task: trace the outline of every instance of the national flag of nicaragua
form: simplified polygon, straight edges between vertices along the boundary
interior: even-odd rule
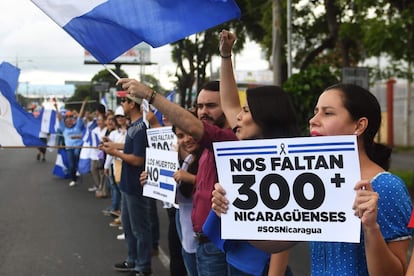
[[[161,124],[163,125],[162,113],[157,109],[154,106],[154,111],[153,111],[157,118],[160,123]],[[169,100],[171,102],[175,102],[175,91],[170,91],[166,96],[165,94],[165,98]]]
[[[108,63],[139,43],[145,41],[153,47],[158,47],[176,41],[241,16],[240,11],[234,0],[31,0],[86,49],[102,64]]]
[[[58,149],[57,157],[56,159],[55,166],[52,173],[56,176],[64,179],[69,178],[68,168],[68,164],[67,157],[65,149],[61,149]]]
[[[38,118],[40,119],[41,123],[41,132],[51,134],[55,133],[59,126],[59,122],[57,119],[56,112],[55,110],[42,108],[41,110]]]
[[[99,143],[99,138],[91,132],[97,126],[96,121],[95,119],[94,121],[90,122],[86,129],[82,139],[83,139],[83,147],[80,152],[80,157],[78,165],[78,172],[81,174],[86,174],[90,172],[91,164],[91,157],[90,159],[92,149],[88,147],[94,146],[97,147]]]
[[[40,125],[40,121],[35,118],[32,114],[24,110],[17,102],[15,97],[15,93],[18,82],[18,78],[21,70],[7,62],[0,63],[0,131],[1,129],[0,138],[0,146],[44,146],[45,144],[39,139]]]
[[[106,98],[105,95],[103,96],[102,97],[100,101],[101,104],[104,105],[106,110],[108,109],[108,103]]]

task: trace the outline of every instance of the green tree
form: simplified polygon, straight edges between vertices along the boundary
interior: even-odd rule
[[[86,110],[93,111],[95,110],[96,104],[100,102],[100,98],[99,97],[100,93],[94,90],[94,84],[99,83],[108,83],[108,89],[111,87],[116,87],[115,83],[117,82],[116,78],[107,70],[105,69],[100,71],[92,77],[90,84],[78,85],[76,87],[73,96],[66,100],[70,103],[65,105],[65,109],[74,109],[79,110],[81,106],[81,102],[87,97],[90,101],[86,107]],[[114,68],[114,70],[119,77],[123,78],[128,76],[124,70]]]
[[[176,84],[178,92],[180,96],[180,105],[183,106],[189,107],[193,104],[192,93],[193,85],[198,92],[199,89],[206,80],[206,70],[207,66],[211,61],[213,55],[217,55],[218,51],[218,34],[222,28],[227,28],[223,25],[219,26],[194,35],[190,37],[178,41],[172,44],[172,60],[177,63],[176,74],[177,80]],[[240,45],[244,43],[245,36],[242,36],[239,40],[239,45],[235,49],[236,52],[241,49]]]
[[[308,128],[308,122],[312,115],[318,98],[320,94],[325,88],[338,82],[337,76],[330,69],[328,65],[316,66],[310,65],[307,69],[291,76],[283,85],[284,90],[291,95],[292,102],[297,112],[297,118],[301,133],[306,136],[309,135]]]
[[[218,55],[218,34],[223,29],[229,29],[236,33],[238,38],[237,42],[234,48],[235,53],[240,52],[245,42],[247,35],[251,36],[255,40],[260,41],[265,36],[265,30],[262,26],[260,15],[266,10],[268,0],[257,0],[253,1],[245,0],[235,0],[242,11],[241,19],[232,21],[210,29],[179,41],[172,44],[172,60],[177,63],[175,75],[177,78],[176,86],[180,97],[180,105],[189,107],[193,103],[192,92],[194,86],[197,92],[207,79],[206,69],[214,55]]]

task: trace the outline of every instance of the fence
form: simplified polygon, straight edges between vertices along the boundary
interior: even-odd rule
[[[414,105],[414,93],[409,92],[407,82],[406,80],[397,80],[394,85],[393,114],[393,146],[414,146],[414,118],[412,112]],[[389,141],[387,134],[387,130],[389,123],[387,120],[387,87],[386,82],[377,82],[369,89],[377,98],[381,106],[382,114],[382,125],[378,137],[378,141],[385,144]],[[414,84],[411,89],[414,92]]]

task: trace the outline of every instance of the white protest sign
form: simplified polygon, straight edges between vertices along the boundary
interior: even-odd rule
[[[227,214],[222,214],[222,238],[227,239],[258,240],[323,241],[360,243],[360,221],[354,214],[352,207],[356,194],[353,188],[360,179],[360,172],[356,136],[327,136],[320,137],[287,138],[214,143],[214,148],[219,181],[226,191],[226,196],[230,203]]]
[[[175,150],[175,148],[177,144],[177,140],[176,136],[172,130],[172,126],[167,126],[165,127],[153,128],[147,129],[147,135],[149,147],[162,150]]]
[[[151,148],[146,148],[146,161],[145,168],[148,175],[147,182],[143,188],[143,195],[149,197],[171,203],[175,203],[176,187],[176,183],[172,175],[177,171],[179,167],[178,158],[178,153],[174,151],[159,150]]]

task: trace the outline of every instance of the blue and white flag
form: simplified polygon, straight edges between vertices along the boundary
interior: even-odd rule
[[[92,120],[87,127],[82,139],[83,139],[83,147],[80,152],[80,157],[78,165],[78,172],[81,174],[86,174],[90,172],[91,164],[91,150],[90,146],[97,146],[98,144],[96,141],[96,137],[93,136],[92,130],[97,126],[96,121],[97,120]]]
[[[24,110],[17,102],[15,97],[15,93],[18,82],[18,78],[21,70],[7,62],[0,63],[0,127],[1,131],[0,140],[0,146],[42,146],[46,145],[39,139],[40,126],[40,121],[35,118],[32,114]]]
[[[51,134],[56,133],[59,126],[59,122],[57,119],[56,112],[55,110],[42,108],[40,111],[39,118],[41,122],[41,132]]]
[[[109,109],[108,108],[108,105],[105,95],[103,95],[100,101],[100,102],[104,107],[105,105],[105,110]]]
[[[159,110],[152,106],[153,107],[153,111],[158,120],[161,125],[165,125],[163,123],[162,114]],[[170,102],[174,102],[175,98],[175,91],[170,91],[166,96],[165,94],[165,98],[169,100]]]
[[[241,12],[234,0],[165,0],[160,1],[150,0],[40,0],[31,0],[42,10],[86,49],[102,64],[108,63],[139,43],[145,41],[153,47],[157,47],[168,44],[241,16]]]
[[[58,176],[56,177],[65,178],[63,179],[69,178],[68,167],[68,162],[66,153],[65,149],[59,149],[58,151],[54,169],[53,170],[53,175]]]

